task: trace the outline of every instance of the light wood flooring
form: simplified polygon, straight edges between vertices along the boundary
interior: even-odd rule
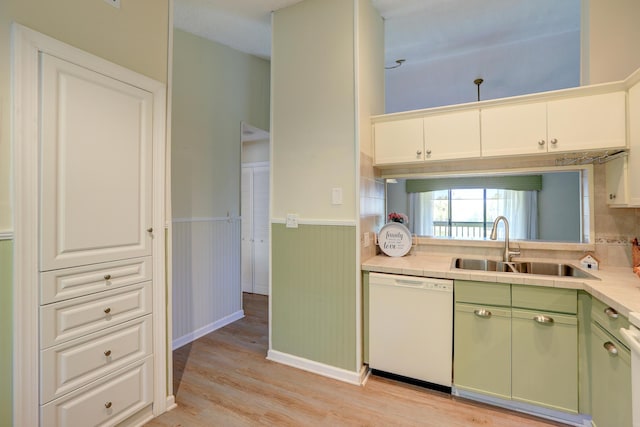
[[[147,426],[286,426],[432,426],[443,427],[484,426],[561,426],[559,424],[488,406],[434,391],[375,376],[370,377],[365,386],[361,387],[334,380],[266,360],[265,356],[268,348],[267,297],[244,293],[245,318],[209,334],[181,348],[174,351],[174,390],[178,407],[149,422]]]

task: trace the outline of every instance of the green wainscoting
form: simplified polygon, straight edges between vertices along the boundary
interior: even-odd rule
[[[357,234],[355,226],[301,225],[297,228],[286,228],[284,224],[272,224],[272,349],[281,352],[328,365],[355,372],[359,369],[356,365],[356,275],[358,270],[356,266]]]
[[[0,240],[0,378],[3,378],[0,382],[0,426],[10,426],[12,423],[12,352],[13,348],[12,341],[12,276],[13,242],[10,240]]]

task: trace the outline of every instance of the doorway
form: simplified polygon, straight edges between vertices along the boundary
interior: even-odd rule
[[[269,295],[269,207],[270,193],[269,132],[244,123],[242,125],[241,186],[241,292]]]

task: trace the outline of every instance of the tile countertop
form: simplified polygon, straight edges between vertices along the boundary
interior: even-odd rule
[[[392,257],[380,255],[371,258],[362,263],[362,270],[365,271],[448,279],[471,280],[543,286],[584,290],[613,308],[628,318],[630,312],[640,312],[640,278],[632,272],[631,268],[610,267],[602,266],[596,271],[588,270],[596,279],[590,279],[570,277],[559,277],[538,275],[464,270],[451,268],[452,260],[458,256],[420,253],[412,254],[402,257]],[[515,261],[540,261],[571,264],[580,267],[579,262],[575,261],[523,258],[516,258]],[[640,316],[631,316],[630,321],[640,328]]]

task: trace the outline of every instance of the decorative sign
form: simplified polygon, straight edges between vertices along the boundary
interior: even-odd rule
[[[397,222],[390,222],[383,226],[380,231],[378,237],[378,244],[383,253],[389,256],[396,257],[400,257],[406,255],[412,247],[412,240],[410,230],[404,225]]]

